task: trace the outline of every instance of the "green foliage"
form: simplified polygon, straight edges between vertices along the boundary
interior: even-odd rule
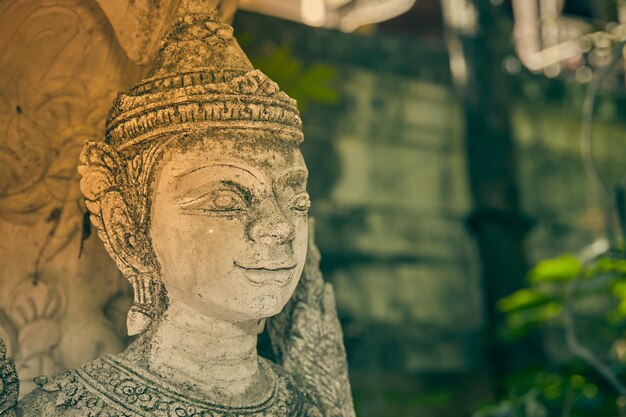
[[[487,405],[473,415],[473,417],[579,417],[617,417],[615,397],[604,383],[586,367],[579,363],[556,370],[536,369],[512,376],[506,381],[509,388],[506,397],[497,403]]]
[[[530,282],[535,284],[543,282],[567,282],[573,279],[580,271],[582,265],[579,259],[572,255],[564,255],[557,258],[546,260],[537,264],[531,271],[529,275]]]
[[[304,110],[312,103],[322,103],[333,104],[339,102],[340,96],[335,86],[338,75],[334,67],[323,64],[306,64],[294,54],[292,47],[288,45],[277,46],[270,43],[263,48],[263,53],[253,53],[249,55],[254,66],[259,69],[277,83],[281,89],[297,101],[300,110]],[[248,33],[242,33],[238,37],[242,47],[250,43],[252,34]]]
[[[499,308],[505,315],[507,325],[502,331],[502,336],[507,339],[515,339],[525,336],[540,325],[551,322],[559,317],[562,312],[564,288],[569,282],[577,276],[581,268],[581,262],[575,257],[571,255],[565,255],[557,258],[546,260],[537,264],[530,272],[528,278],[530,286],[520,290],[499,301]]]
[[[583,343],[592,346],[596,356],[600,357],[618,377],[623,373],[625,353],[618,353],[616,347],[626,346],[626,253],[614,250],[600,255],[585,263],[575,256],[565,255],[540,262],[528,273],[528,286],[499,301],[499,308],[505,317],[505,326],[499,336],[509,341],[522,341],[533,332],[539,332],[564,335],[566,331],[563,317],[564,311],[571,311],[578,339]],[[626,415],[626,401],[592,366],[578,359],[571,353],[565,351],[541,368],[510,376],[505,383],[507,393],[494,404],[487,405],[476,413],[473,417],[613,417]]]
[[[339,99],[339,94],[332,85],[337,76],[336,70],[331,66],[320,64],[316,64],[305,67],[301,61],[295,57],[291,49],[287,46],[282,46],[277,48],[269,54],[253,59],[254,65],[279,84],[282,90],[298,101],[300,108],[305,109],[311,102],[336,103]]]

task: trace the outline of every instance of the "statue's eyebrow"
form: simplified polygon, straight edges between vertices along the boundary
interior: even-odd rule
[[[288,183],[292,183],[296,182],[305,183],[308,177],[308,172],[306,169],[298,167],[299,168],[291,168],[285,171],[278,176],[275,181],[276,184],[283,186]]]
[[[258,177],[254,173],[247,169],[236,165],[224,163],[218,163],[220,164],[215,164],[198,167],[188,170],[176,175],[175,177],[177,180],[182,178],[195,172],[206,168],[213,167],[225,167],[242,170],[248,173],[253,177],[258,180]]]

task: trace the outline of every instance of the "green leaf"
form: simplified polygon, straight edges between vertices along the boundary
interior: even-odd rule
[[[506,316],[506,323],[509,328],[514,329],[520,329],[535,326],[552,320],[558,317],[562,311],[562,304],[557,302],[550,302],[535,308],[523,310],[518,310]]]
[[[577,276],[581,269],[581,263],[579,259],[572,255],[564,255],[559,257],[542,261],[537,264],[531,271],[529,275],[529,279],[531,283],[550,282],[560,282],[571,281]]]
[[[500,300],[498,303],[499,310],[504,313],[510,313],[519,310],[540,307],[555,300],[555,297],[536,288],[524,288],[526,289],[521,289],[506,297]]]
[[[626,275],[626,260],[618,258],[602,257],[597,261],[594,269],[596,269],[597,273],[608,272],[615,272],[622,275]]]

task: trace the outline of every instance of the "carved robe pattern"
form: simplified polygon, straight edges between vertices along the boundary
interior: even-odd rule
[[[90,417],[120,417],[124,416],[167,417],[219,417],[238,416],[261,417],[281,416],[300,417],[321,417],[322,415],[311,397],[300,389],[291,376],[279,367],[264,359],[260,360],[260,367],[264,368],[272,377],[272,388],[266,397],[254,404],[237,407],[231,407],[208,402],[191,394],[183,388],[174,385],[127,360],[113,356],[107,356],[88,363],[74,370],[56,374],[49,378],[43,377],[36,380],[40,387],[24,398],[17,410],[17,415],[25,417],[45,416]]]

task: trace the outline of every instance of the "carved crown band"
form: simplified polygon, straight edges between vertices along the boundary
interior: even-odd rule
[[[299,143],[303,141],[302,124],[295,101],[281,91],[275,83],[259,71],[255,70],[235,78],[231,72],[216,73],[199,71],[161,78],[148,80],[127,93],[119,95],[109,118],[106,131],[107,141],[120,150],[142,142],[148,141],[167,133],[179,131],[216,128],[221,129],[258,130],[272,133],[281,138]],[[217,77],[229,81],[214,83]]]
[[[146,112],[123,121],[107,131],[108,142],[120,150],[131,146],[160,136],[165,133],[206,128],[257,130],[274,132],[277,136],[300,143],[303,139],[300,118],[289,110],[280,107],[270,106],[260,103],[239,103],[235,104],[224,101],[215,101],[211,102],[189,103],[168,106],[164,108]]]
[[[183,72],[163,77],[153,77],[143,80],[132,88],[128,93],[129,96],[139,96],[143,94],[167,91],[169,91],[173,88],[182,88],[194,86],[200,86],[207,90],[212,87],[217,92],[221,92],[227,89],[232,89],[234,85],[226,85],[237,78],[243,78],[241,70],[237,69],[233,70],[216,70],[209,68],[200,68],[193,71]],[[250,72],[247,78],[251,78],[254,72]]]

